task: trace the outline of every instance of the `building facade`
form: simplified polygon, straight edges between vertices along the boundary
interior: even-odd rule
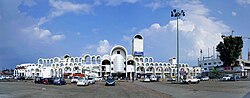
[[[219,57],[219,53],[215,54],[211,56],[206,57],[202,57],[198,60],[198,64],[201,68],[202,72],[201,73],[206,76],[209,76],[214,77],[214,74],[216,71],[220,73],[220,75],[229,74],[237,74],[243,77],[248,77],[246,76],[250,77],[248,75],[248,71],[250,68],[247,67],[245,62],[247,62],[242,59],[242,55],[236,60],[236,64],[237,62],[239,66],[233,67],[229,66],[225,67],[223,65],[223,61],[221,61]]]
[[[176,77],[177,73],[176,60],[175,58],[170,58],[168,62],[156,62],[153,57],[148,57],[144,56],[143,45],[143,39],[142,35],[138,34],[134,36],[132,43],[132,55],[128,54],[128,52],[126,48],[120,45],[114,46],[110,51],[110,53],[102,56],[100,55],[93,55],[87,54],[77,57],[73,57],[69,55],[65,55],[61,59],[60,57],[46,58],[39,58],[37,63],[24,64],[17,65],[15,71],[14,76],[33,77],[63,77],[67,78],[72,76],[75,74],[83,74],[87,76],[100,77],[114,76],[119,78],[123,78],[132,79],[133,77],[138,78],[143,78],[150,75],[155,75],[163,79],[172,77]],[[189,67],[189,65],[184,63],[179,65],[180,67],[180,73],[183,75],[199,75],[201,71],[201,68],[195,67]]]

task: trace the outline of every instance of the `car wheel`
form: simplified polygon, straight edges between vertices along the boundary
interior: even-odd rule
[[[188,81],[188,84],[191,84],[191,81]]]
[[[199,82],[201,81],[197,81],[197,85]]]

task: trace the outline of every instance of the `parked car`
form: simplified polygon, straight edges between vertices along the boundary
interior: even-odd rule
[[[35,76],[34,83],[42,84],[44,79],[43,77],[36,77]]]
[[[5,79],[13,79],[13,76],[12,75],[9,75],[5,76]]]
[[[238,75],[232,75],[234,76],[230,77],[230,80],[233,81],[239,81],[240,80],[240,76]]]
[[[144,82],[150,82],[150,78],[146,77],[145,77],[143,81]]]
[[[71,83],[77,83],[79,78],[81,77],[78,76],[74,76],[73,78],[72,76]]]
[[[53,84],[54,80],[54,78],[44,78],[43,80],[43,84]]]
[[[15,79],[20,80],[25,80],[25,77],[21,76],[19,76]]]
[[[176,78],[169,78],[168,81],[176,81]]]
[[[79,78],[77,82],[77,86],[88,86],[89,84],[89,80],[88,82],[87,78],[83,77],[84,78]]]
[[[203,76],[199,79],[202,81],[208,81],[209,79],[209,77],[207,76]]]
[[[89,76],[88,81],[90,84],[95,84],[95,82],[94,78],[90,77]]]
[[[150,81],[155,82],[158,80],[156,76],[152,75],[150,77]]]
[[[93,79],[96,81],[101,81],[102,79],[102,77],[97,77]]]
[[[4,78],[4,76],[0,76],[0,80],[3,80]]]
[[[112,77],[108,77],[106,81],[106,85],[105,83],[106,86],[110,85],[115,86],[115,79]]]
[[[221,80],[224,81],[229,81],[231,79],[232,75],[226,75],[222,77]]]
[[[181,80],[182,83],[186,83],[190,84],[193,83],[197,83],[197,85],[200,81],[201,80],[197,78],[192,76],[189,76],[185,79]]]
[[[53,84],[58,85],[65,85],[66,83],[65,79],[63,78],[58,77],[54,78]]]

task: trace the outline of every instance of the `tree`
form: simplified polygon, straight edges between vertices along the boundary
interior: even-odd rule
[[[223,42],[221,42],[217,45],[216,50],[217,51],[220,53],[220,57],[219,55],[221,61],[223,61],[223,66],[229,66],[233,67],[234,66],[238,66],[238,63],[237,65],[236,61],[239,57],[241,54],[241,53],[243,46],[243,42],[242,37],[237,37],[227,36],[223,38]]]

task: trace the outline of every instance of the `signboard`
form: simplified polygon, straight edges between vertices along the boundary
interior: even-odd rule
[[[135,50],[134,55],[137,56],[143,56],[143,52],[136,52]]]

